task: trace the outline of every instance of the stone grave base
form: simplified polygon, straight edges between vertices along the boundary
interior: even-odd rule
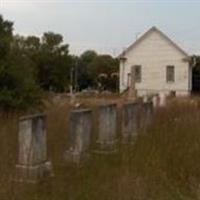
[[[49,161],[47,161],[45,162],[40,164],[34,165],[25,165],[17,164],[16,167],[16,172],[15,181],[19,182],[36,183],[44,180],[48,178],[53,176],[52,165],[53,164]]]
[[[67,150],[65,153],[64,158],[67,163],[81,164],[79,163],[83,162],[84,162],[84,161],[89,159],[89,153],[84,152],[84,153],[79,152],[71,150]]]
[[[101,142],[97,141],[96,144],[95,150],[92,152],[99,154],[113,154],[118,152],[118,140],[112,140],[114,141],[105,142]]]

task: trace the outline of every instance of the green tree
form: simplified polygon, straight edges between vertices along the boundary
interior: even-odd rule
[[[3,61],[4,62],[9,53],[10,49],[10,44],[12,40],[13,34],[12,35],[13,27],[13,23],[9,21],[3,19],[3,18],[0,14],[0,61]]]
[[[43,34],[41,46],[39,51],[38,64],[37,63],[38,69],[38,79],[40,84],[43,89],[48,90],[52,90],[56,92],[62,92],[66,90],[68,88],[69,84],[70,68],[72,64],[72,58],[69,54],[68,45],[62,43],[63,39],[61,35],[52,33],[53,32],[48,32]]]
[[[95,82],[95,78],[93,77],[92,72],[90,69],[90,65],[97,56],[98,56],[96,52],[91,50],[87,50],[89,51],[85,51],[79,58],[80,59],[76,59],[74,63],[75,69],[78,73],[78,81],[79,89],[81,90],[89,87],[93,87]],[[76,68],[77,66],[77,70]]]
[[[21,37],[13,37],[12,30],[13,30],[13,26],[12,22],[4,20],[2,16],[0,16],[0,34],[1,38],[0,41],[0,45],[2,48],[0,54],[0,106],[5,109],[12,108],[22,108],[24,109],[39,103],[41,97],[39,88],[35,81],[34,73],[34,69],[33,65],[31,61],[26,55],[23,50],[24,39]]]
[[[118,78],[115,77],[117,76],[113,76],[113,73],[117,73],[119,69],[119,64],[118,59],[114,59],[112,56],[108,55],[98,55],[95,51],[89,50],[87,51],[86,51],[76,60],[77,66],[78,79],[78,83],[80,90],[83,89],[90,87],[93,88],[98,88],[100,84],[102,89],[104,89],[108,90],[115,91],[118,86]],[[76,66],[76,64],[73,65]]]
[[[200,56],[192,56],[191,59],[191,66],[193,66],[192,71],[192,91],[198,93],[200,92]]]
[[[115,78],[117,77],[112,75],[114,74],[112,73],[117,73],[119,69],[119,64],[118,60],[109,55],[98,55],[89,65],[88,67],[92,77],[93,77],[94,81],[94,85],[97,87],[100,83],[103,89],[112,91],[116,91],[117,86],[118,84],[119,83],[115,82],[119,80]]]

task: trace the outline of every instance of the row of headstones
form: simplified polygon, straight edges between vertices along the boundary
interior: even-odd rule
[[[119,120],[121,128],[121,135],[122,141],[128,142],[132,142],[135,140],[138,133],[139,126],[146,127],[151,124],[153,111],[153,102],[147,102],[145,103],[127,103],[123,105],[119,112],[116,104],[108,104],[99,106],[96,114],[97,118],[96,122],[92,110],[88,109],[80,109],[72,110],[70,114],[70,127],[68,145],[64,156],[66,161],[74,163],[78,163],[87,156],[91,149],[92,144],[94,140],[94,148],[91,150],[96,153],[115,153],[117,150],[119,138],[117,134],[119,125],[118,122]],[[47,152],[46,129],[46,116],[43,114],[37,114],[20,118],[19,125],[19,150],[18,163],[16,166],[16,180],[24,182],[36,182],[44,178],[52,175],[52,165],[50,161],[47,161]],[[120,122],[118,113],[121,113],[121,118]]]

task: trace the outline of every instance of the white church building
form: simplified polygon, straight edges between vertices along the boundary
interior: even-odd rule
[[[176,95],[189,95],[191,91],[192,87],[192,68],[190,64],[190,58],[188,54],[183,50],[161,31],[154,26],[139,38],[131,45],[119,56],[120,60],[120,93],[128,89],[131,83],[131,78],[134,79],[135,88],[138,96],[163,93],[166,95],[172,93]]]

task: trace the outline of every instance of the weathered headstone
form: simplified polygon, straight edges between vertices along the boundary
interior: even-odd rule
[[[152,124],[153,120],[153,111],[154,113],[153,102],[151,101],[147,101],[149,102],[143,103],[141,102],[139,110],[139,133],[147,133],[147,132],[149,128]]]
[[[19,148],[18,163],[16,166],[16,180],[22,182],[32,182],[34,183],[39,181],[52,175],[52,169],[51,162],[47,161],[47,157],[46,124],[46,116],[43,114],[33,114],[35,115],[24,116],[26,117],[21,117],[19,123],[19,131],[18,135],[19,143]]]
[[[143,103],[143,112],[144,116],[143,121],[144,119],[143,123],[146,128],[147,128],[152,124],[153,118],[153,105],[152,101],[148,101],[150,102]]]
[[[166,95],[164,93],[160,93],[159,96],[160,101],[159,102],[159,106],[162,107],[166,106]]]
[[[70,115],[70,129],[68,147],[67,151],[65,153],[65,157],[66,161],[79,164],[78,163],[88,155],[88,151],[90,147],[90,143],[92,126],[92,111],[88,109],[76,109],[78,110],[73,110]]]
[[[135,140],[138,133],[138,120],[139,104],[137,103],[128,103],[124,105],[123,104],[122,111],[122,130],[121,128],[122,134],[122,141],[127,142],[131,142]]]
[[[100,153],[111,153],[116,152],[117,148],[117,109],[116,104],[108,104],[104,105],[100,105],[99,107],[98,120],[98,128],[97,133],[98,133],[96,142],[97,146],[95,152]]]
[[[144,96],[143,97],[143,102],[146,103],[148,102],[148,96],[146,95]]]
[[[159,106],[159,96],[158,95],[154,95],[152,98],[153,106],[155,108]]]

